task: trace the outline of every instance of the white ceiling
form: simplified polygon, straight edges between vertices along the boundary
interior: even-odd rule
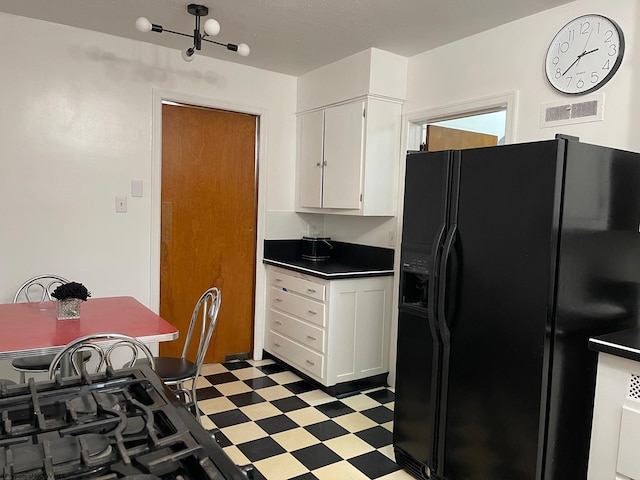
[[[363,50],[374,47],[408,57],[517,19],[573,1],[569,0],[199,0],[66,0],[0,0],[0,11],[130,38],[181,50],[192,45],[192,39],[166,33],[139,33],[134,26],[135,18],[143,16],[167,29],[192,35],[196,20],[185,9],[190,2],[209,6],[209,18],[218,19],[222,31],[214,40],[224,43],[248,43],[251,49],[250,57],[241,57],[217,45],[204,43],[200,54],[296,76]]]

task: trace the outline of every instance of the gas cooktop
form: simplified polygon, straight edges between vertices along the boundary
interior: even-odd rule
[[[206,431],[149,367],[112,371],[104,373],[49,381],[7,386],[0,388],[0,470],[3,479],[21,480],[87,479],[110,480],[122,479],[137,480],[201,480],[212,479],[239,480],[252,478],[252,466],[238,468],[217,444],[212,434]]]

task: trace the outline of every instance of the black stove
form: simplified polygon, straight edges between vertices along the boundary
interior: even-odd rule
[[[52,381],[38,382],[0,387],[0,472],[2,480],[52,480],[56,479],[141,480],[244,480],[252,478],[252,466],[238,468],[218,445],[211,433],[206,431],[149,367],[135,368],[63,379],[59,377]]]

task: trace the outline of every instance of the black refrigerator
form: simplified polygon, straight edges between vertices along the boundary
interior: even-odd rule
[[[397,463],[414,477],[453,480],[578,480],[586,479],[597,357],[588,347],[588,337],[638,326],[640,287],[640,154],[581,143],[575,139],[560,136],[554,140],[465,150],[408,153],[406,166],[399,300],[396,389],[393,440]]]

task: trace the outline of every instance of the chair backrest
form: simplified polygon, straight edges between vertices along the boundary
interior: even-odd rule
[[[59,285],[69,283],[69,280],[59,276],[51,274],[44,274],[32,278],[23,283],[18,289],[13,299],[13,303],[30,302],[40,302],[53,300],[52,294]]]
[[[198,348],[195,363],[198,368],[198,375],[203,363],[205,355],[217,323],[217,319],[221,301],[221,294],[219,288],[213,287],[203,293],[195,305],[190,322],[182,354],[182,358],[186,358],[189,347],[193,334],[199,330],[200,331]]]
[[[114,369],[112,356],[114,352],[124,350],[131,353],[131,360],[124,362],[126,366],[133,365],[138,358],[141,352],[146,356],[151,368],[155,367],[154,356],[147,346],[135,338],[127,335],[116,333],[100,333],[81,337],[67,344],[52,360],[49,369],[49,378],[53,379],[63,360],[69,360],[74,374],[79,375],[86,370],[87,365],[93,366],[95,372],[101,371],[104,366]],[[75,355],[87,351],[91,352],[91,358],[86,364],[82,359],[82,355]]]

